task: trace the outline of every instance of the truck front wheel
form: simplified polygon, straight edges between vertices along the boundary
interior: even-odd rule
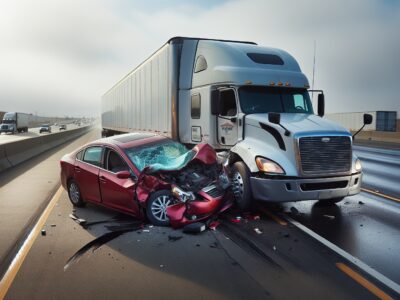
[[[345,198],[343,197],[337,197],[335,198],[320,200],[319,201],[320,204],[323,205],[329,206],[334,205],[339,202],[343,200]]]
[[[247,166],[243,162],[239,161],[239,162],[234,163],[232,173],[232,185],[235,201],[237,206],[240,210],[245,211],[249,209],[251,205],[252,199],[252,195],[250,183],[250,172]]]

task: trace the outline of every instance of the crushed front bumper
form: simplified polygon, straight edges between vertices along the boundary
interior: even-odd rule
[[[362,173],[358,173],[347,176],[324,178],[294,179],[269,179],[257,177],[250,177],[252,193],[255,199],[271,202],[286,202],[306,200],[319,200],[343,197],[358,194],[361,189]]]

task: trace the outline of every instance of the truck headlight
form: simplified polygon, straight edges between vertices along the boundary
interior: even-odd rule
[[[261,157],[257,157],[256,160],[256,164],[259,170],[266,173],[277,174],[285,174],[285,172],[281,166],[275,162],[271,160]]]
[[[355,164],[355,169],[357,172],[361,172],[362,170],[362,165],[360,159],[357,158]]]
[[[176,186],[174,187],[173,187],[171,191],[174,196],[179,200],[183,202],[185,202],[189,200],[195,200],[195,194],[194,196],[193,192],[188,192],[184,191],[178,187]]]

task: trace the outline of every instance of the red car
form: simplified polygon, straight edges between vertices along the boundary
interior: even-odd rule
[[[199,144],[189,151],[185,146],[166,137],[150,134],[132,133],[101,139],[88,144],[71,153],[64,156],[61,160],[61,181],[63,186],[68,192],[70,200],[74,206],[82,206],[87,202],[95,203],[141,218],[147,217],[149,221],[155,225],[165,226],[170,224],[175,228],[206,219],[230,206],[229,180],[223,166],[217,162],[216,152],[207,144]]]

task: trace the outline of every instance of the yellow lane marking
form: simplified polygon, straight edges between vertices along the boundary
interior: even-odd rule
[[[24,242],[22,246],[13,260],[0,282],[0,300],[3,300],[6,295],[18,272],[31,248],[37,237],[41,231],[47,219],[55,205],[58,201],[63,191],[62,185],[54,195],[44,211]]]
[[[272,219],[279,224],[283,226],[287,226],[287,222],[283,220],[277,216],[273,214],[269,211],[261,207],[259,207],[260,211],[261,211],[270,218]]]
[[[373,294],[380,299],[385,299],[383,300],[389,299],[393,299],[393,298],[380,289],[378,287],[362,276],[357,272],[352,269],[345,264],[341,263],[336,263],[337,268],[338,268],[354,280],[365,288],[367,289]]]
[[[361,188],[361,190],[366,192],[369,193],[374,194],[381,197],[395,201],[400,202],[400,199],[395,197],[389,196],[375,191],[363,188]]]

